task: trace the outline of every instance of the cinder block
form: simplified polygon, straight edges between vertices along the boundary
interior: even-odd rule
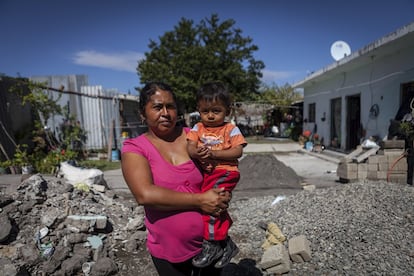
[[[357,176],[357,178],[362,180],[367,179],[368,172],[366,171],[358,171]]]
[[[388,163],[388,157],[384,155],[377,155],[378,157],[378,164]]]
[[[337,171],[337,176],[344,179],[353,180],[357,179],[357,171],[345,172],[342,173]]]
[[[306,238],[304,235],[300,235],[289,239],[288,244],[288,248],[290,257],[294,262],[298,262],[300,263],[305,261],[309,261],[311,258],[311,254],[310,243]]]
[[[264,252],[261,259],[260,266],[263,269],[267,269],[283,263],[284,261],[284,256],[285,252],[287,255],[287,250],[283,244],[277,244],[270,247],[266,250]]]
[[[369,156],[367,162],[369,164],[377,164],[379,163],[378,160],[379,155],[372,155],[374,156]]]
[[[404,149],[405,147],[405,140],[384,140],[380,142],[381,147],[384,149]]]
[[[290,271],[290,261],[288,252],[285,250],[283,253],[283,262],[278,265],[269,268],[265,271],[271,274],[275,274],[278,275],[286,273]]]
[[[348,179],[357,179],[358,164],[356,163],[339,163],[337,169],[337,176],[341,178]]]
[[[378,163],[374,163],[376,164],[367,164],[368,166],[368,171],[378,171]]]
[[[387,171],[378,171],[377,174],[377,179],[380,180],[386,180],[387,178]]]
[[[386,163],[379,163],[378,166],[378,170],[381,171],[388,171],[388,170],[390,166],[388,162]]]
[[[404,153],[404,149],[383,149],[382,152],[383,155],[400,155]]]
[[[367,179],[374,180],[378,180],[378,171],[368,171],[367,174]]]
[[[390,163],[390,168],[393,164],[394,165],[392,170],[399,171],[407,171],[408,167],[406,158],[404,157],[399,160],[397,159]]]
[[[367,172],[368,170],[368,165],[365,163],[359,163],[358,166],[358,172]]]
[[[406,184],[407,182],[407,175],[405,174],[390,174],[389,177],[389,182],[395,183]]]

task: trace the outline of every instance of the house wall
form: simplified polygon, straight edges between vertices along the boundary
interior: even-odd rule
[[[400,105],[400,92],[402,84],[414,81],[414,50],[411,46],[397,50],[391,54],[384,56],[373,57],[362,66],[358,68],[350,68],[337,74],[331,78],[316,82],[306,88],[304,98],[304,118],[308,118],[309,106],[310,103],[316,103],[316,110],[315,123],[305,123],[303,127],[305,129],[313,130],[316,123],[319,136],[324,137],[325,142],[328,146],[331,138],[330,127],[331,123],[330,110],[330,103],[331,99],[338,98],[342,98],[341,131],[341,149],[345,150],[347,113],[346,108],[346,97],[359,94],[361,98],[361,123],[366,132],[365,138],[376,135],[384,139],[387,135],[390,119],[394,118]],[[369,109],[374,104],[378,104],[379,108],[379,114],[376,118],[370,117]],[[326,111],[326,119],[323,123],[321,118]]]

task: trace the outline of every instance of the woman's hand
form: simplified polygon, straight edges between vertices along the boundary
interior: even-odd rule
[[[210,214],[214,216],[219,216],[221,212],[227,209],[229,205],[229,203],[231,199],[231,193],[227,191],[224,190],[224,188],[215,188],[201,194],[202,198],[201,207],[200,207],[203,212]]]

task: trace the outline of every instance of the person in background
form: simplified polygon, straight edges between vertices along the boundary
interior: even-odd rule
[[[187,135],[188,143],[187,149],[191,157],[199,162],[200,166],[204,172],[204,178],[202,191],[205,192],[211,189],[222,188],[231,193],[240,179],[240,174],[238,168],[238,158],[242,156],[243,150],[247,143],[238,127],[224,120],[230,114],[231,108],[231,102],[229,92],[223,84],[218,82],[211,82],[202,86],[197,93],[196,99],[197,105],[197,109],[200,114],[201,122],[195,124],[191,130]],[[232,220],[227,211],[223,210],[219,216],[212,216],[209,214],[203,214],[204,224],[204,236],[203,249],[201,253],[193,259],[193,265],[197,267],[205,267],[214,263],[215,268],[222,268],[229,263],[232,258],[240,251],[228,235],[228,231],[232,224]]]
[[[159,82],[147,83],[140,93],[140,109],[148,127],[148,131],[140,136],[124,141],[121,158],[121,165],[124,178],[131,192],[139,205],[143,205],[145,212],[145,223],[147,230],[147,248],[159,275],[219,275],[220,271],[212,266],[204,269],[194,267],[191,262],[192,258],[201,252],[203,240],[203,225],[201,212],[214,216],[218,216],[222,210],[226,210],[231,197],[222,187],[201,193],[202,175],[195,163],[191,160],[186,148],[186,129],[177,125],[177,109],[176,98],[171,88],[166,84]]]

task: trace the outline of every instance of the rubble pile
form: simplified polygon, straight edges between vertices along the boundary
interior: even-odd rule
[[[16,192],[8,195],[0,194],[0,275],[127,275],[138,266],[146,267],[151,264],[145,249],[145,238],[144,215],[143,208],[137,205],[133,199],[127,200],[109,190],[95,189],[78,189],[63,180],[47,181],[38,173],[23,181]]]

